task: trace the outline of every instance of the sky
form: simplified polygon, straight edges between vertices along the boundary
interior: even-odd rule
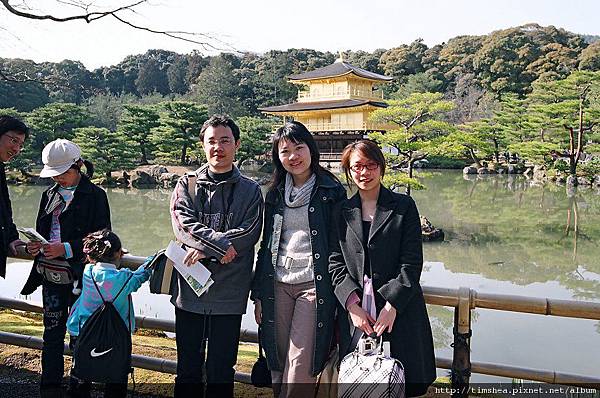
[[[150,0],[136,8],[136,13],[120,14],[133,22],[153,29],[207,33],[217,39],[210,42],[220,50],[232,49],[261,53],[272,49],[305,48],[328,51],[389,49],[422,38],[428,46],[442,43],[457,35],[483,35],[493,31],[530,23],[537,23],[543,26],[552,25],[577,33],[600,35],[600,1],[596,0],[442,0],[302,0],[235,0]],[[114,19],[102,19],[88,24],[82,21],[63,23],[29,20],[12,15],[0,6],[0,57],[32,59],[37,62],[47,61],[56,62],[67,59],[80,61],[89,69],[117,64],[128,55],[144,53],[148,49],[163,49],[186,54],[196,49],[207,55],[214,55],[217,50],[130,28]],[[82,12],[82,10],[66,7],[56,0],[15,0],[10,3],[27,4],[31,13],[65,15]],[[85,0],[101,7],[127,4],[134,0]]]

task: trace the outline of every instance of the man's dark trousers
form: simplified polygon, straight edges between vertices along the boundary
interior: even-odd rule
[[[220,315],[198,314],[176,308],[175,314],[176,320],[177,372],[175,383],[175,398],[192,397],[208,397],[233,398],[235,366],[237,359],[238,348],[242,315]],[[205,361],[205,341],[204,337],[208,338],[208,348]],[[206,381],[206,393],[202,386]]]

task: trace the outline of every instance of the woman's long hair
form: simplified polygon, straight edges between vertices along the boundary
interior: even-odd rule
[[[306,144],[310,151],[311,163],[310,167],[312,172],[317,176],[328,175],[335,180],[340,181],[337,177],[329,171],[324,168],[319,164],[320,158],[320,153],[317,145],[312,135],[302,123],[295,121],[288,122],[283,126],[278,128],[273,135],[272,148],[272,161],[274,165],[274,173],[269,187],[269,191],[276,189],[284,180],[287,172],[283,166],[279,158],[279,143],[284,140],[297,144],[301,143]]]

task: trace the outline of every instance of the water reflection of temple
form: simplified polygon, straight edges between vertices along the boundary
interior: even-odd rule
[[[385,131],[385,126],[368,121],[371,112],[387,106],[383,99],[383,93],[377,85],[389,82],[393,78],[365,70],[345,62],[342,56],[332,64],[306,73],[289,76],[289,82],[300,86],[297,102],[278,106],[259,108],[264,113],[283,117],[284,122],[289,118],[303,123],[314,134],[321,153],[321,161],[339,161],[342,149],[348,144],[363,138],[370,132],[377,131]]]

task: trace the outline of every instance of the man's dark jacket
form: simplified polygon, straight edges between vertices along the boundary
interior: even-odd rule
[[[18,232],[13,221],[11,203],[6,180],[5,165],[0,162],[0,276],[4,278],[6,273],[6,260],[9,253],[9,244],[13,241],[19,238]]]
[[[83,238],[89,233],[106,228],[111,229],[109,204],[105,191],[92,183],[87,176],[83,175],[75,191],[74,196],[69,206],[60,214],[59,219],[61,230],[61,241],[70,243],[73,253],[73,257],[67,260],[72,267],[76,275],[81,275],[85,259],[83,251]],[[43,192],[36,222],[36,230],[48,240],[50,234],[52,219],[52,210],[63,200],[58,190],[59,186],[56,184]],[[27,295],[33,293],[42,283],[42,277],[36,270],[35,261],[30,275],[20,294]]]

